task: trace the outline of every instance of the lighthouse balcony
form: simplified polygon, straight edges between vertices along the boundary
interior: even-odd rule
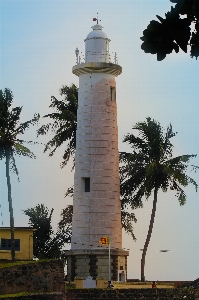
[[[83,75],[81,74],[96,73],[104,73],[111,74],[115,76],[117,76],[121,74],[122,72],[122,67],[119,65],[111,63],[101,62],[89,62],[87,63],[83,63],[75,65],[72,69],[72,73],[78,76]]]

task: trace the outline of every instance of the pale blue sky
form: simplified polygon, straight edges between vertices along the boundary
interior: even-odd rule
[[[0,0],[0,22],[1,27],[0,44],[0,89],[7,87],[13,91],[14,97],[14,106],[23,106],[22,121],[30,119],[36,111],[42,115],[49,112],[50,99],[51,95],[58,96],[60,87],[64,84],[69,85],[73,82],[78,85],[78,78],[70,72],[75,62],[75,48],[79,47],[80,51],[84,52],[84,40],[90,31],[93,24],[92,19],[98,11],[103,28],[111,40],[110,47],[111,53],[117,52],[119,64],[123,67],[123,72],[117,79],[118,124],[119,128],[119,150],[128,150],[127,146],[122,143],[122,137],[129,132],[135,122],[142,121],[149,116],[159,121],[165,129],[170,122],[178,133],[173,140],[175,147],[175,155],[188,154],[199,154],[199,120],[198,116],[199,106],[198,96],[199,92],[199,62],[190,58],[189,54],[180,53],[171,55],[161,62],[157,62],[155,55],[146,54],[140,49],[142,32],[148,24],[157,14],[163,17],[165,12],[170,11],[171,3],[167,0],[149,0],[97,1],[71,0],[61,1],[29,0],[21,1]],[[146,280],[192,280],[198,277],[199,253],[199,195],[191,187],[186,189],[187,195],[187,203],[184,207],[180,207],[176,198],[173,193],[164,194],[160,193],[158,202],[154,228],[146,259]],[[50,209],[54,206],[53,225],[55,229],[62,208],[71,203],[71,199],[64,198],[64,193],[69,186],[73,184],[73,174],[68,166],[61,170],[59,166],[63,149],[59,150],[54,157],[49,158],[47,154],[43,154],[43,145],[29,146],[37,156],[36,160],[21,158],[16,159],[20,177],[20,184],[15,175],[11,175],[14,212],[16,226],[27,226],[28,218],[22,214],[21,210],[43,203]],[[133,242],[130,236],[124,234],[123,247],[130,248],[130,255],[128,261],[128,278],[140,278],[140,265],[141,253],[147,233],[152,203],[150,198],[143,209],[135,211],[138,222],[134,225],[137,242]],[[5,163],[0,161],[0,202],[1,206],[0,225],[9,226],[9,218],[7,198],[7,189],[5,177]],[[35,127],[24,135],[27,140],[36,140]],[[50,136],[38,139],[39,143],[44,143],[50,139]],[[166,253],[159,253],[159,249],[168,249],[174,251]],[[199,184],[199,174],[190,173]],[[195,158],[191,163],[199,165],[199,158]]]

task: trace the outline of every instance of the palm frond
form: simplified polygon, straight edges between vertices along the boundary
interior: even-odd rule
[[[31,126],[29,125],[34,125],[38,122],[39,118],[39,114],[35,114],[32,119],[24,123],[20,123],[20,119],[22,110],[22,107],[17,107],[11,108],[13,100],[13,94],[7,87],[4,91],[0,90],[0,160],[6,157],[6,153],[10,153],[10,158],[11,170],[15,172],[18,177],[18,170],[16,166],[14,155],[25,156],[35,158],[34,154],[26,147],[24,145],[25,143],[34,144],[34,142],[30,141],[27,142],[23,140],[18,138],[18,135],[22,134]]]
[[[13,148],[12,147],[13,154],[15,154],[21,156],[21,155],[24,156],[28,157],[33,158],[35,159],[36,157],[33,152],[32,152],[26,147],[21,144],[20,144],[16,142],[15,141]]]
[[[37,124],[40,118],[40,115],[38,114],[34,114],[34,117],[30,120],[20,124],[14,131],[15,132],[18,134],[23,134],[25,131],[27,129],[31,126],[29,125],[33,125]]]
[[[53,96],[51,96],[51,103],[49,107],[54,109],[55,111],[44,116],[44,118],[49,118],[54,122],[41,126],[37,131],[37,135],[45,135],[50,131],[54,133],[54,137],[49,141],[45,144],[44,152],[49,151],[49,156],[53,156],[57,149],[63,145],[67,145],[63,155],[63,162],[61,163],[61,167],[64,167],[67,163],[69,161],[70,157],[74,157],[75,150],[76,144],[76,134],[77,118],[78,96],[78,88],[73,84],[70,86],[63,86],[60,90],[60,95],[64,97],[63,100],[59,100]]]
[[[186,196],[182,187],[186,187],[190,183],[194,186],[197,192],[198,186],[194,179],[186,175],[189,161],[197,156],[195,155],[183,155],[176,157],[172,157],[173,146],[170,140],[172,137],[176,136],[177,132],[173,132],[172,125],[170,124],[165,132],[158,122],[151,119],[152,118],[147,118],[145,122],[139,122],[132,128],[138,130],[138,136],[131,134],[127,134],[124,138],[124,142],[127,142],[133,150],[132,153],[126,153],[124,152],[120,153],[120,170],[121,192],[122,197],[124,197],[126,203],[132,203],[132,207],[136,208],[135,202],[139,206],[144,195],[147,199],[155,188],[161,189],[165,192],[170,188],[171,190],[175,190],[181,205],[183,205],[186,201]],[[192,169],[195,171],[199,169],[199,167],[192,165]]]
[[[136,223],[137,221],[137,220],[134,213],[130,213],[126,210],[122,209],[121,215],[122,221],[122,226],[124,229],[126,233],[131,235],[134,241],[135,240],[136,242],[136,238],[133,231],[134,231],[133,228],[133,223]]]
[[[17,168],[15,160],[13,151],[12,150],[11,148],[10,155],[10,168],[17,176],[18,181],[21,181],[19,179],[19,175],[18,168]]]

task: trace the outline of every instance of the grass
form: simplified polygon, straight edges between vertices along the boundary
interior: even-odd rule
[[[23,261],[19,261],[4,263],[0,263],[0,268],[6,268],[10,267],[23,265],[30,264],[40,263],[48,261],[50,261],[50,258],[49,260],[45,259],[41,259],[43,260],[39,260]],[[51,260],[53,260],[52,258]]]
[[[115,282],[113,283],[114,287],[114,288],[119,289],[140,289],[145,288],[143,289],[151,288],[152,286],[152,282],[143,283],[139,282],[131,283],[130,282],[124,283],[119,283]],[[174,286],[171,282],[171,284],[158,283],[156,281],[156,287],[159,288],[174,288]]]
[[[21,296],[30,295],[30,292],[22,292],[13,294],[0,295],[0,299],[7,299],[8,297],[12,298],[13,296],[13,298]]]
[[[7,299],[8,297],[11,298],[15,298],[23,296],[32,295],[39,295],[54,294],[60,294],[60,292],[40,292],[42,293],[36,292],[18,292],[20,293],[8,294],[0,295],[0,299]]]

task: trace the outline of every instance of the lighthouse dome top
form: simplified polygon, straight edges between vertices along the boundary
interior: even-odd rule
[[[109,62],[109,44],[110,40],[105,32],[101,31],[103,27],[99,24],[96,24],[90,28],[94,30],[89,33],[84,41],[85,43],[85,62]]]
[[[106,33],[102,31],[102,27],[103,28],[100,24],[97,24],[91,27],[94,30],[90,32],[87,36],[85,40],[86,41],[87,39],[100,38],[104,39],[108,39],[108,37]]]

